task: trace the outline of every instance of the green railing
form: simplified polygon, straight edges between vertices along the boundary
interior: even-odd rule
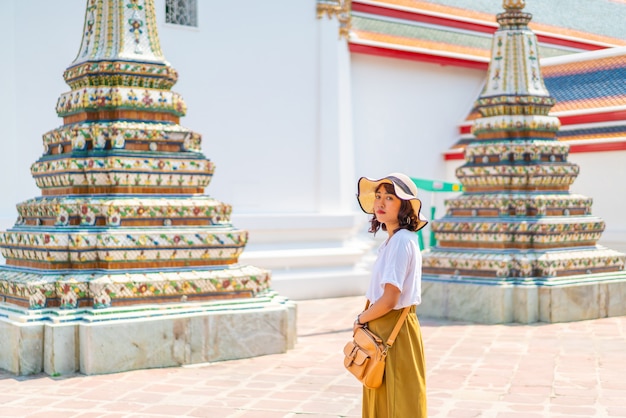
[[[440,181],[414,178],[410,178],[414,182],[418,189],[431,192],[431,200],[430,215],[429,222],[435,219],[436,206],[435,205],[435,193],[444,192],[462,192],[463,188],[462,184],[458,183]],[[419,245],[422,250],[425,248],[423,234],[423,230],[417,231]],[[430,232],[429,246],[432,247],[436,245],[436,240],[434,234]],[[424,210],[424,200],[422,197],[422,207]]]

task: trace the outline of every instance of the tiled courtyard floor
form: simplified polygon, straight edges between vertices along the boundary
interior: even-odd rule
[[[217,417],[275,418],[290,417],[360,417],[360,385],[343,369],[341,349],[351,334],[351,322],[363,303],[362,297],[298,301],[298,341],[295,348],[284,354],[188,367],[145,370],[107,375],[50,377],[45,375],[17,377],[0,371],[0,417],[82,418],[93,417]],[[626,316],[562,324],[508,325],[482,325],[426,319],[421,320],[426,352],[429,417],[557,418],[626,417]]]

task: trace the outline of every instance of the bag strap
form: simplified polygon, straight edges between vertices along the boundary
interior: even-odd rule
[[[410,309],[410,306],[405,307],[389,337],[386,343],[386,347],[391,347],[395,341],[395,339],[397,336],[403,323],[407,316]],[[370,303],[369,298],[366,302],[365,310],[369,309]]]
[[[391,347],[395,341],[395,339],[400,330],[401,327],[407,316],[410,309],[410,306],[404,308],[402,313],[395,326],[386,343],[387,347]]]

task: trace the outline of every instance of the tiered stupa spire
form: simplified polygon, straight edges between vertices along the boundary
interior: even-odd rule
[[[143,62],[148,61],[163,64],[167,64],[161,51],[155,18],[154,3],[137,0],[122,1],[124,0],[108,1],[101,8],[98,1],[89,0],[87,6],[83,36],[81,46],[72,67],[88,61],[122,60]]]
[[[104,307],[130,304],[240,297],[249,297],[269,287],[269,272],[255,267],[238,265],[237,260],[247,241],[247,232],[236,229],[230,224],[231,207],[203,194],[213,174],[214,164],[201,153],[201,136],[178,124],[186,109],[182,96],[170,90],[177,80],[177,73],[163,57],[158,39],[153,1],[127,0],[88,0],[82,41],[78,55],[63,75],[71,90],[59,97],[56,109],[64,125],[43,135],[44,153],[30,170],[43,196],[18,204],[19,219],[12,229],[0,235],[0,246],[7,265],[0,270],[0,300],[32,309],[47,307],[74,308],[80,306]]]
[[[447,214],[431,224],[439,245],[424,254],[424,273],[467,283],[551,284],[570,279],[574,276],[623,270],[626,257],[622,254],[596,245],[605,227],[603,220],[591,214],[592,198],[569,193],[569,188],[579,174],[578,166],[567,161],[569,146],[558,142],[554,137],[560,126],[558,118],[548,114],[555,102],[544,85],[540,69],[536,36],[527,26],[532,16],[524,11],[524,0],[504,0],[503,4],[505,11],[496,17],[500,27],[494,34],[491,60],[485,85],[476,105],[482,117],[475,120],[472,131],[476,139],[466,147],[464,164],[455,173],[465,188],[463,194],[446,202]]]

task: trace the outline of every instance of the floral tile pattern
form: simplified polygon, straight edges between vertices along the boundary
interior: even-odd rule
[[[126,87],[86,87],[82,89],[62,94],[58,100],[56,107],[57,114],[62,117],[79,112],[104,110],[108,109],[141,110],[170,112],[178,116],[184,116],[186,112],[186,105],[181,96],[173,92],[154,89]]]
[[[228,268],[206,270],[200,269],[184,271],[132,272],[126,273],[113,271],[86,273],[79,272],[50,274],[46,272],[36,273],[29,271],[10,270],[3,272],[3,279],[0,283],[0,293],[10,302],[32,309],[40,309],[46,307],[59,307],[65,309],[73,309],[84,306],[103,308],[111,306],[131,304],[142,299],[148,299],[177,302],[201,298],[219,297],[221,292],[226,297],[246,297],[266,290],[270,282],[270,275],[268,271],[251,266],[233,266]]]
[[[465,194],[445,202],[448,215],[465,216],[541,216],[550,215],[554,216],[585,215],[591,215],[592,199],[586,196],[571,194],[554,194],[497,193],[484,195]]]
[[[480,252],[472,251],[462,252],[440,248],[430,251],[424,261],[423,267],[428,273],[458,277],[477,278],[492,278],[496,280],[509,279],[516,281],[527,279],[539,281],[543,279],[575,275],[624,270],[625,259],[623,254],[613,250],[603,248],[581,249],[564,252],[530,252],[518,253]]]
[[[43,135],[44,155],[62,154],[66,148],[76,151],[115,149],[122,149],[150,151],[201,151],[201,136],[177,124],[169,123],[128,121],[122,120],[120,121],[103,121],[96,124],[92,123],[77,123],[60,127]]]
[[[99,197],[95,196],[81,197],[72,197],[55,196],[30,199],[17,205],[19,216],[16,225],[36,225],[41,224],[59,226],[94,225],[105,226],[137,225],[154,226],[159,225],[170,226],[174,224],[197,226],[216,225],[229,226],[232,207],[208,196],[196,196],[192,199],[182,198],[146,197],[142,198],[132,197],[125,198]]]

